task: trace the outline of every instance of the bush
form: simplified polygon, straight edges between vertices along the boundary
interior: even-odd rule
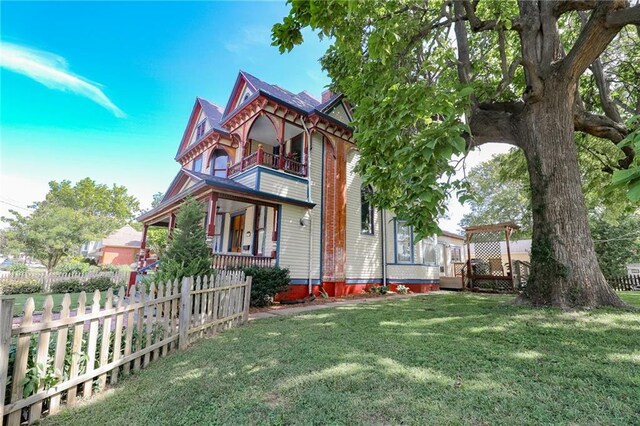
[[[375,294],[386,294],[389,290],[388,286],[374,286],[369,289],[369,291],[370,293]]]
[[[80,258],[74,258],[60,264],[55,268],[55,272],[65,273],[69,274],[74,273],[83,274],[89,272],[90,267],[89,263],[85,262]]]
[[[38,293],[42,291],[42,287],[41,283],[37,280],[29,279],[25,279],[4,283],[0,288],[0,293],[5,295],[22,294],[27,294]]]
[[[18,262],[16,262],[12,264],[6,269],[11,273],[27,273],[29,270],[28,266],[24,263]]]
[[[71,279],[57,282],[50,285],[50,293],[74,293],[82,291],[83,287],[80,281],[76,279]]]
[[[260,307],[269,306],[273,301],[274,296],[278,293],[288,290],[290,281],[289,270],[285,268],[275,267],[250,267],[242,269],[246,276],[252,276],[251,296],[250,305],[256,307]]]
[[[411,293],[410,289],[407,287],[403,285],[398,285],[396,289],[396,292],[399,294],[407,294]]]
[[[112,287],[116,287],[112,281],[109,277],[103,277],[97,276],[99,277],[94,277],[87,280],[82,289],[87,292],[92,292],[96,290],[105,291]]]

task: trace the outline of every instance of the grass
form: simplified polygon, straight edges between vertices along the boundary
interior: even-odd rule
[[[162,359],[86,405],[67,410],[42,422],[46,425],[122,424],[143,425],[239,424],[579,424],[638,424],[640,411],[640,315],[636,312],[607,310],[567,313],[552,309],[533,309],[509,305],[510,296],[467,294],[445,294],[325,309],[294,316],[264,319],[193,345],[188,349]],[[624,294],[625,301],[640,307],[640,294]]]
[[[44,304],[45,298],[50,295],[52,296],[54,305],[53,312],[61,312],[61,305],[64,294],[35,293],[33,294],[24,294],[6,295],[0,296],[0,299],[14,298],[13,316],[21,316],[24,311],[24,304],[30,296],[34,299],[35,311],[42,311]],[[77,303],[80,293],[70,293],[71,303],[71,309],[75,309],[77,307]],[[93,293],[87,293],[87,305],[91,305],[92,301]],[[102,292],[101,305],[104,306],[106,291]]]

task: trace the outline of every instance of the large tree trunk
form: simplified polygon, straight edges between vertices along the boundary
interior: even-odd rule
[[[551,78],[545,81],[544,96],[538,101],[527,104],[514,121],[514,130],[527,159],[531,185],[533,228],[532,257],[530,278],[522,298],[535,305],[550,305],[565,308],[581,307],[590,308],[601,306],[625,306],[606,281],[599,267],[591,236],[583,193],[574,137],[573,96],[566,95],[573,92],[567,83]]]

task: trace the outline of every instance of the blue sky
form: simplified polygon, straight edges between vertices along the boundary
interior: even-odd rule
[[[30,202],[43,198],[49,180],[75,180],[88,176],[101,183],[125,185],[147,207],[154,192],[165,190],[179,168],[173,159],[196,96],[224,105],[239,70],[243,69],[266,81],[278,84],[295,92],[307,90],[318,96],[328,82],[317,61],[328,46],[311,33],[306,44],[283,56],[270,43],[270,26],[284,17],[288,9],[283,2],[197,2],[179,3],[159,2],[65,3],[3,2],[1,20],[2,60],[0,102],[1,162],[0,215],[5,215],[12,203],[24,209]],[[16,52],[36,59],[18,70],[8,59]],[[54,69],[35,70],[42,62]],[[67,78],[59,71],[72,75]]]
[[[294,92],[306,90],[318,96],[329,82],[317,61],[329,45],[310,33],[305,34],[305,43],[284,56],[270,45],[270,28],[287,14],[285,2],[116,2],[105,3],[3,2],[0,20],[0,216],[6,216],[10,207],[26,214],[28,204],[45,197],[48,181],[68,179],[74,182],[88,176],[100,183],[125,185],[145,209],[150,205],[152,194],[166,189],[180,166],[173,159],[196,96],[224,105],[239,70],[243,69],[268,82],[277,84]],[[440,222],[444,229],[454,230],[465,209],[455,201],[450,206],[450,219]],[[471,166],[506,148],[486,145],[481,153],[470,154],[466,165]]]

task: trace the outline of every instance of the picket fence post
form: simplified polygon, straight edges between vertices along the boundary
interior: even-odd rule
[[[248,322],[249,318],[249,311],[251,291],[252,281],[252,276],[248,276],[250,277],[246,277],[246,281],[244,299],[243,309],[244,309],[242,321],[242,324],[246,324]]]
[[[192,285],[192,278],[185,277],[182,282],[180,301],[179,324],[179,349],[185,349],[188,345],[188,332],[190,323],[191,309],[191,298],[190,293]]]
[[[0,302],[0,385],[0,422],[1,424],[4,414],[4,406],[6,386],[8,375],[8,369],[9,349],[11,338],[14,299],[2,299]]]

